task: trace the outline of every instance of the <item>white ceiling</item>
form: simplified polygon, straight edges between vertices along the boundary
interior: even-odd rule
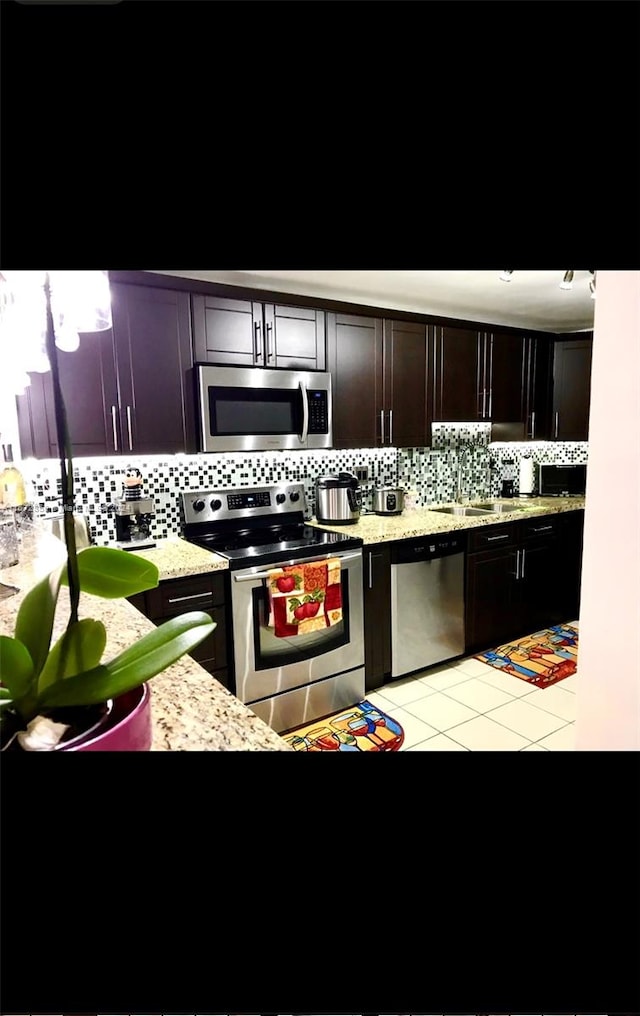
[[[246,270],[242,271],[172,271],[159,273],[208,281],[328,299],[333,299],[379,307],[502,325],[560,332],[582,331],[593,328],[594,302],[589,291],[590,271],[575,271],[572,290],[559,289],[565,271],[513,271],[512,281],[504,282],[499,279],[500,271],[371,271]]]

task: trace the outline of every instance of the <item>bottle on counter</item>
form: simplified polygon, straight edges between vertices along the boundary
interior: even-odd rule
[[[0,472],[0,503],[5,507],[21,507],[27,503],[25,483],[22,474],[13,461],[12,446],[8,444],[2,446],[5,467]]]

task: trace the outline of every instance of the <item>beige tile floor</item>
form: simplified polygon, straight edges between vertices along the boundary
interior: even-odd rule
[[[365,697],[377,707],[397,719],[404,729],[405,737],[401,750],[414,751],[574,751],[577,673],[543,690],[501,671],[471,657],[443,664],[385,685]]]

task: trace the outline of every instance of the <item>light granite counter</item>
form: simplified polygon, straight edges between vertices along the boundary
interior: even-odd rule
[[[152,750],[209,750],[228,751],[293,750],[275,732],[201,667],[189,656],[185,656],[150,681],[153,736]],[[17,587],[20,592],[0,600],[0,634],[13,635],[16,614],[26,592],[66,558],[63,542],[35,527],[33,532],[25,534],[20,550],[20,564],[0,570],[0,582]],[[109,660],[156,626],[125,599],[108,600],[82,593],[80,601],[80,617],[92,617],[102,620],[107,630],[107,643],[104,658]],[[181,540],[166,540],[151,550],[136,552],[157,564],[161,571],[161,579],[226,567],[226,562],[207,552],[199,550]],[[69,607],[68,588],[62,587],[54,627],[54,638],[59,637],[67,623]]]
[[[480,516],[458,516],[435,512],[434,508],[454,504],[449,502],[427,508],[407,509],[397,516],[369,514],[362,514],[357,523],[341,526],[336,524],[322,525],[314,519],[309,524],[325,529],[335,530],[362,539],[365,545],[369,545],[449,532],[473,529],[528,518],[584,509],[585,497],[550,497],[523,499],[491,499],[492,503],[503,503],[514,510]],[[466,506],[473,507],[474,502],[469,502]]]
[[[170,538],[156,540],[156,546],[138,551],[128,551],[136,556],[145,558],[158,567],[160,581],[221,570],[228,570],[228,559],[192,544],[179,537]]]

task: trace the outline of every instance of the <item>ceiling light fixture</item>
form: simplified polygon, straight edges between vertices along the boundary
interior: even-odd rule
[[[560,284],[559,288],[565,290],[571,290],[573,287],[573,281],[574,271],[565,271],[563,280]]]
[[[502,271],[499,277],[501,281],[510,282],[513,274],[513,270],[506,270]]]

